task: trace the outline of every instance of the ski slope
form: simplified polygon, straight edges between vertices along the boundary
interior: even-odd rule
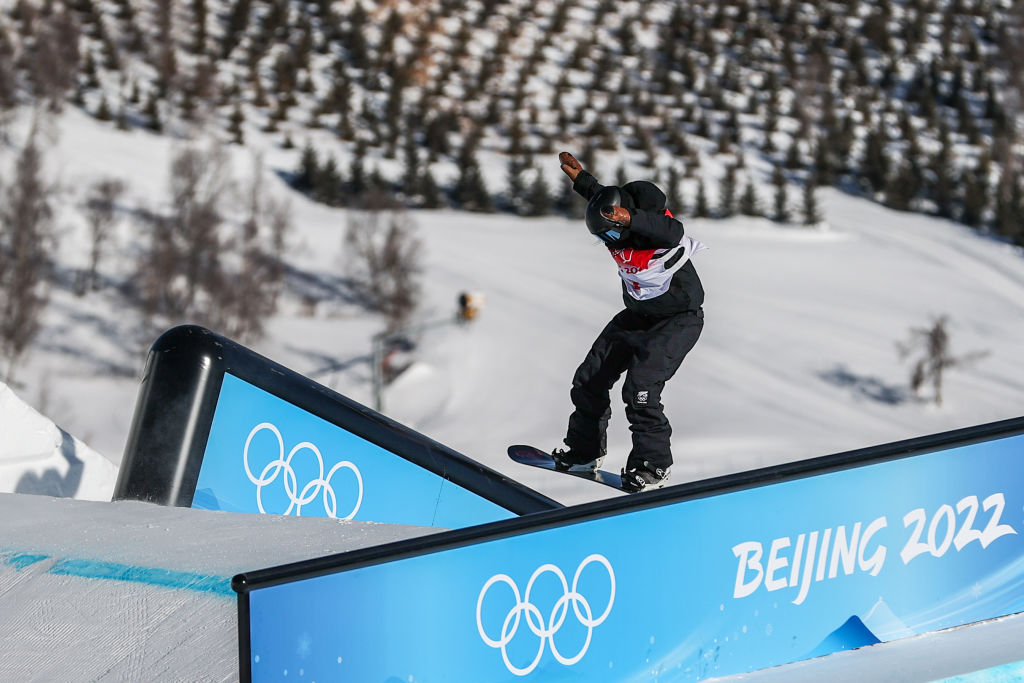
[[[819,226],[777,225],[763,219],[685,220],[688,232],[709,246],[694,261],[707,291],[704,334],[662,396],[673,429],[674,481],[687,481],[1019,416],[1024,402],[1024,359],[1018,351],[1024,332],[1024,261],[1021,250],[946,221],[893,211],[830,189],[818,193],[826,220]],[[614,263],[580,222],[557,217],[529,218],[438,210],[409,212],[421,245],[423,300],[414,323],[424,325],[452,319],[460,291],[478,292],[486,298],[483,311],[469,326],[440,325],[415,336],[418,347],[406,358],[412,365],[384,391],[387,415],[552,497],[572,504],[609,493],[508,462],[505,447],[527,442],[549,450],[560,444],[571,407],[568,396],[573,371],[604,324],[622,307]],[[122,132],[69,109],[49,133],[46,166],[62,182],[57,262],[66,274],[87,264],[87,230],[81,215],[84,187],[98,176],[120,178],[127,184],[115,237],[100,267],[110,285],[90,296],[76,298],[67,285],[55,285],[36,348],[16,370],[14,389],[21,398],[116,465],[121,457],[145,352],[152,340],[126,308],[115,284],[131,274],[130,255],[142,246],[142,229],[130,216],[139,206],[159,210],[167,204],[169,159],[186,141],[139,131]],[[263,154],[266,192],[290,201],[295,228],[289,239],[287,261],[295,270],[264,338],[252,344],[255,350],[363,404],[373,404],[370,365],[371,336],[384,328],[382,319],[331,293],[347,272],[343,240],[348,211],[320,206],[289,190],[278,174],[295,168],[299,151],[281,149],[257,134],[248,149],[229,148],[239,189],[249,181],[255,152]],[[909,393],[910,361],[901,359],[896,345],[940,315],[948,315],[953,356],[986,351],[984,359],[946,373],[942,407]],[[609,438],[609,467],[622,466],[631,444],[617,392]],[[27,134],[27,116],[11,123],[13,140]],[[486,166],[489,184],[501,182],[501,166]],[[610,156],[596,171],[610,175],[618,159]],[[551,182],[565,182],[552,157]],[[314,305],[303,299],[319,291]]]
[[[779,226],[760,219],[686,220],[688,231],[711,248],[694,259],[707,291],[705,334],[668,387],[663,400],[673,425],[674,483],[704,478],[1019,416],[1024,405],[1024,267],[1020,250],[952,223],[900,213],[828,189],[819,194],[826,220],[819,227]],[[572,478],[542,473],[507,460],[506,445],[524,442],[550,449],[561,442],[570,406],[568,398],[571,377],[602,325],[622,306],[614,263],[578,221],[445,211],[410,212],[422,244],[424,298],[416,322],[425,324],[450,319],[461,291],[479,292],[487,299],[479,319],[468,325],[435,326],[418,336],[409,366],[385,391],[385,413],[454,449],[569,505],[618,493]],[[54,287],[37,345],[16,370],[12,387],[0,387],[0,491],[107,501],[124,447],[149,338],[143,335],[115,286],[131,273],[130,255],[141,245],[140,229],[129,216],[140,207],[158,209],[167,203],[167,165],[183,141],[132,131],[118,132],[71,109],[47,132],[47,167],[61,180],[57,268],[64,275]],[[283,150],[250,135],[252,150],[230,150],[240,184],[253,167],[252,148],[264,153],[267,192],[286,198],[293,204],[295,228],[286,259],[304,278],[291,280],[265,337],[251,346],[262,354],[369,406],[371,403],[370,338],[384,327],[381,318],[345,300],[324,296],[311,308],[302,296],[312,288],[326,293],[346,273],[342,246],[347,211],[325,208],[289,191],[278,174],[297,166],[297,150]],[[181,514],[188,530],[135,538],[132,549],[85,544],[103,557],[89,558],[143,565],[133,552],[156,553],[153,564],[220,577],[294,558],[398,538],[379,524],[330,526],[342,539],[334,545],[275,550],[284,540],[263,533],[270,521],[193,516],[194,511],[149,510],[149,506],[81,505],[44,497],[1,495],[0,552],[32,554],[58,561],[65,528],[90,542],[93,534],[125,534],[136,523],[174,530],[160,516]],[[23,658],[42,656],[32,634],[42,629],[57,638],[72,633],[91,635],[50,670],[56,678],[75,678],[88,651],[131,657],[119,649],[117,611],[133,593],[166,591],[159,586],[95,588],[85,577],[57,579],[0,566],[0,598],[20,625],[4,636],[4,669],[17,678]],[[87,263],[86,227],[80,211],[85,186],[99,175],[119,177],[128,185],[112,250],[101,265],[108,287],[86,298],[75,297],[68,284],[71,272]],[[911,330],[948,314],[954,356],[984,350],[988,356],[947,374],[942,406],[909,394],[909,364],[896,352]],[[221,659],[206,659],[207,651],[182,635],[175,647],[185,679],[200,680],[200,668],[230,669]],[[610,433],[608,468],[623,464],[631,442],[617,395]],[[33,616],[44,595],[65,590],[86,597],[67,613],[49,602],[41,617]],[[170,538],[194,543],[179,554],[161,554]],[[27,118],[18,118],[9,125],[12,140],[24,140]],[[159,602],[149,602],[136,625],[161,615]],[[221,657],[231,647],[219,639],[208,657]],[[234,608],[216,608],[225,630]],[[595,170],[609,178],[618,158]],[[54,631],[62,614],[74,623]],[[551,183],[562,182],[553,158]],[[0,153],[5,173],[11,147]],[[500,183],[501,168],[487,182]],[[938,648],[956,654],[961,645]]]

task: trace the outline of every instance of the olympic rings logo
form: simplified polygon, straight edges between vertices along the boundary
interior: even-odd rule
[[[275,425],[265,421],[253,428],[246,439],[243,455],[243,462],[246,475],[255,486],[257,507],[261,513],[267,513],[263,501],[264,488],[274,483],[280,474],[284,491],[290,501],[287,509],[281,514],[301,516],[303,506],[314,501],[322,493],[324,512],[328,517],[337,518],[337,496],[331,484],[332,477],[341,469],[349,469],[354,473],[358,486],[358,495],[353,509],[341,519],[351,520],[359,510],[363,496],[363,483],[360,470],[350,461],[342,461],[336,464],[325,474],[324,457],[312,442],[302,442],[293,447],[286,456],[283,437]],[[271,431],[278,443],[278,457],[266,465],[257,477],[250,466],[250,446],[255,436],[265,430]],[[296,455],[305,451],[312,453],[318,465],[318,476],[307,483],[299,491],[297,475],[291,464]]]
[[[580,661],[588,650],[594,629],[605,621],[609,615],[615,600],[615,576],[611,565],[605,557],[599,554],[592,554],[583,560],[574,575],[571,589],[564,574],[559,567],[546,563],[534,571],[522,596],[516,583],[507,575],[499,574],[492,577],[485,583],[478,597],[476,617],[479,634],[488,647],[501,648],[503,661],[510,672],[518,676],[525,676],[532,672],[540,662],[548,642],[554,658],[563,665],[573,665]],[[485,630],[481,613],[484,598],[492,586],[499,583],[507,584],[511,589],[516,602],[503,620],[500,636],[496,638],[490,637]],[[579,581],[584,569],[594,561],[603,565],[610,579],[610,593],[607,604],[602,613],[595,618],[589,601],[578,590]],[[527,626],[532,633],[540,639],[538,650],[532,662],[524,668],[517,667],[510,660],[507,647],[517,634],[523,614]],[[587,630],[586,640],[577,653],[567,657],[559,651],[555,642],[555,635],[565,622],[570,603],[576,620]],[[561,583],[563,594],[555,603],[546,621],[539,608],[530,601],[536,580],[547,572],[553,574]]]

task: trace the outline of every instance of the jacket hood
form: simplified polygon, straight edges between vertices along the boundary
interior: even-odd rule
[[[666,204],[666,195],[654,184],[648,181],[633,181],[623,185],[620,189],[623,200],[623,204],[626,208],[655,211],[665,210]]]

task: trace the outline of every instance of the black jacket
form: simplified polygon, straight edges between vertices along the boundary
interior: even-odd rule
[[[610,253],[622,249],[650,250],[657,249],[670,249],[678,246],[684,235],[684,225],[665,210],[665,195],[651,183],[629,183],[620,189],[624,206],[629,211],[631,218],[630,225],[620,240],[608,246]],[[642,315],[654,317],[667,317],[682,313],[700,310],[704,300],[704,288],[690,259],[673,276],[668,291],[656,297],[644,300],[638,300],[629,295],[624,281],[622,295],[626,308]],[[584,170],[579,173],[572,188],[587,201],[602,188],[593,175]]]

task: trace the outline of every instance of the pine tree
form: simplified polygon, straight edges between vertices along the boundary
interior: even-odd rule
[[[960,185],[963,194],[962,199],[960,221],[971,228],[977,228],[981,226],[988,200],[987,195],[987,188],[980,183],[977,174],[969,171],[961,174]]]
[[[753,182],[748,180],[740,199],[739,206],[741,214],[748,216],[761,216],[760,201],[756,189]]]
[[[954,198],[955,186],[951,167],[952,155],[947,136],[943,145],[933,158],[931,164],[932,179],[930,186],[929,194],[936,205],[936,212],[939,217],[952,218],[954,214]]]
[[[513,154],[508,158],[507,167],[507,191],[506,202],[509,210],[515,213],[521,213],[524,208],[524,203],[525,187],[523,179],[523,175],[526,170],[525,163],[519,154]]]
[[[620,164],[616,170],[615,177],[616,183],[620,188],[624,185],[629,182],[629,181],[624,164]]]
[[[235,0],[228,14],[227,25],[221,43],[221,58],[227,58],[238,44],[243,33],[248,24],[252,0]]]
[[[163,129],[163,123],[161,117],[159,103],[159,96],[155,90],[150,92],[146,102],[143,113],[146,118],[148,127],[155,132],[161,132]]]
[[[734,165],[729,165],[726,169],[720,188],[720,198],[718,214],[719,218],[727,218],[733,216],[736,212],[736,175],[737,167]]]
[[[832,145],[832,140],[818,135],[813,150],[813,156],[810,167],[814,169],[815,181],[816,185],[833,185],[837,180],[840,162]],[[787,168],[794,169],[787,164]]]
[[[426,209],[436,209],[442,207],[441,194],[433,175],[429,167],[424,169],[421,177],[422,207]]]
[[[684,199],[680,189],[681,179],[677,168],[674,164],[669,167],[668,176],[666,183],[666,198],[667,206],[672,213],[677,216],[681,216],[686,212],[686,207]]]
[[[313,189],[320,172],[317,154],[311,143],[308,139],[301,153],[299,166],[294,175],[293,186],[298,190],[304,192],[309,192]]]
[[[100,103],[96,114],[96,118],[101,121],[109,121],[113,119],[113,115],[111,111],[105,94],[101,96]]]
[[[353,68],[361,70],[368,68],[369,64],[369,49],[366,38],[369,19],[366,11],[361,2],[357,1],[354,8],[348,15],[349,27],[344,36],[344,43],[348,50],[350,62]]]
[[[542,170],[536,167],[536,165],[531,165],[529,171],[533,177],[526,195],[525,200],[526,214],[530,216],[541,216],[549,214],[552,210],[553,202],[549,189]]]
[[[405,127],[406,133],[404,137],[402,146],[404,163],[404,168],[401,183],[401,192],[415,204],[422,203],[423,195],[422,180],[420,174],[419,147],[414,134],[413,122],[409,121]]]
[[[314,182],[313,193],[316,199],[331,206],[345,206],[347,203],[344,196],[343,181],[334,155],[328,155],[327,159],[319,168]]]
[[[777,150],[773,138],[775,131],[776,133],[778,120],[775,108],[769,104],[764,117],[764,123],[763,127],[764,141],[762,147],[762,152],[767,155],[773,154]]]
[[[367,145],[363,140],[358,141],[350,164],[348,185],[352,198],[358,198],[365,194],[369,188],[369,184],[365,172],[365,164],[367,156]]]
[[[240,103],[236,103],[229,118],[228,132],[231,137],[231,143],[239,145],[244,145],[244,133],[243,126],[245,119]]]
[[[815,183],[813,174],[809,174],[804,186],[803,197],[803,221],[805,225],[817,225],[823,220],[817,202],[817,187]]]
[[[207,11],[206,0],[192,0],[192,8],[194,33],[193,38],[192,50],[195,55],[205,55],[207,38],[206,22],[207,18]]]
[[[493,201],[484,181],[475,155],[475,151],[472,143],[468,141],[459,157],[459,175],[452,190],[452,199],[457,206],[467,210],[481,212],[489,212],[493,210]]]
[[[178,74],[178,67],[174,39],[174,15],[173,10],[174,0],[156,0],[156,7],[158,42],[156,49],[157,88],[162,96],[168,96]]]
[[[998,184],[997,182],[993,224],[993,229],[1000,235],[1018,244],[1024,244],[1024,198],[1024,189],[1021,184],[1021,179],[1014,166],[1011,162],[1004,166]]]
[[[91,51],[86,53],[85,61],[82,70],[83,75],[85,78],[85,88],[96,90],[101,86],[98,76],[97,66]]]
[[[774,202],[774,207],[772,219],[777,222],[784,223],[790,220],[790,214],[788,203],[787,181],[781,166],[777,165],[773,168],[772,183],[775,187]]]
[[[706,194],[705,184],[702,178],[698,180],[693,215],[699,218],[710,217],[710,210]]]
[[[867,184],[869,190],[873,193],[882,191],[885,187],[889,171],[886,149],[887,138],[883,127],[871,129],[865,139],[865,148],[861,166],[861,174]]]
[[[0,115],[16,106],[18,91],[18,79],[15,70],[15,51],[3,27],[0,25]]]
[[[555,202],[555,210],[559,213],[573,219],[579,219],[584,216],[585,206],[583,200],[572,188],[572,182],[565,182],[560,184],[561,188],[558,196]]]
[[[795,138],[792,138],[786,152],[785,165],[788,170],[797,170],[801,168],[802,164],[799,143]]]
[[[493,202],[485,184],[478,164],[474,158],[470,163],[461,167],[459,176],[456,182],[453,193],[455,204],[467,210],[481,212],[489,212],[493,210]]]
[[[896,210],[907,211],[911,209],[917,193],[917,184],[913,167],[909,161],[905,160],[894,169],[893,174],[887,182],[884,201],[887,206]]]

